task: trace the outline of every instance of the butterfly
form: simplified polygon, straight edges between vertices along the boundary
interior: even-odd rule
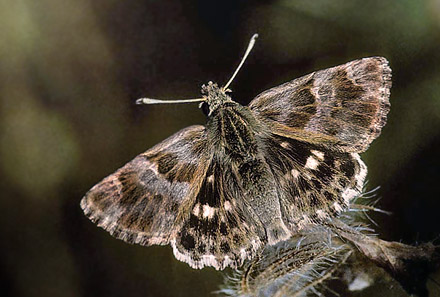
[[[244,58],[229,82],[223,88],[212,82],[202,86],[203,98],[189,101],[201,101],[207,116],[206,125],[196,125],[185,128],[135,158],[90,189],[81,201],[81,206],[87,217],[114,236],[127,242],[145,245],[171,245],[176,258],[195,268],[210,266],[220,270],[228,267],[237,268],[246,260],[255,257],[262,248],[286,240],[307,226],[321,223],[347,209],[351,200],[361,193],[368,169],[359,156],[380,133],[390,108],[391,69],[384,57],[371,57],[357,60],[335,67],[314,72],[263,92],[254,98],[247,107],[232,100],[228,86],[244,62]],[[156,103],[155,99],[139,99],[139,103]],[[256,40],[254,35],[246,52],[245,58]]]

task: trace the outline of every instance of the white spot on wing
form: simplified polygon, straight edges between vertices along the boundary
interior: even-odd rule
[[[334,202],[333,205],[334,209],[338,212],[341,212],[343,209],[341,205],[337,202]]]
[[[300,174],[298,170],[294,169],[293,170],[292,168],[291,173],[294,178],[298,178],[299,174]]]
[[[319,218],[323,218],[327,217],[327,213],[320,209],[316,210],[316,213]]]
[[[316,150],[311,150],[311,153],[317,157],[318,159],[322,161],[323,159],[324,161],[324,153],[320,151]]]
[[[200,204],[198,203],[194,206],[193,210],[193,214],[196,216],[199,216],[200,212]]]
[[[356,182],[355,186],[350,188],[346,188],[342,193],[342,196],[346,205],[350,205],[349,204],[353,198],[359,196],[362,191],[367,173],[367,168],[366,166],[357,153],[352,153],[351,155],[354,160],[358,162],[359,170],[354,177]]]
[[[158,170],[158,164],[154,163],[151,163],[151,164],[148,169],[149,169],[155,173],[157,175],[159,175]]]
[[[361,191],[364,185],[365,180],[367,173],[367,168],[365,164],[361,159],[358,153],[351,153],[352,157],[357,161],[360,167],[360,170],[358,174],[357,173],[355,177],[356,181],[356,185],[359,191]]]
[[[343,191],[342,196],[346,204],[348,205],[350,201],[358,195],[359,195],[359,191],[353,190],[355,189],[348,188]]]
[[[210,206],[206,204],[204,205],[203,206],[203,217],[206,218],[210,219],[214,216],[216,209],[217,208],[210,207]]]
[[[281,142],[281,144],[280,144],[283,148],[287,149],[289,147],[289,143],[287,142]]]
[[[229,201],[225,201],[224,205],[224,209],[227,211],[230,211],[232,207],[230,202]]]
[[[242,259],[246,259],[247,255],[247,254],[244,248],[241,248],[240,251],[240,256]]]
[[[212,183],[214,181],[214,177],[215,176],[212,175],[208,176],[207,181],[207,182]]]
[[[305,167],[313,170],[317,168],[319,164],[319,163],[313,156],[309,156],[306,162]]]

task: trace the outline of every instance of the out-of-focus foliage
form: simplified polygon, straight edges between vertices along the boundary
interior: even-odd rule
[[[364,156],[369,168],[370,187],[381,186],[379,207],[393,211],[393,216],[375,215],[380,235],[388,240],[402,240],[407,243],[430,240],[438,235],[440,128],[440,2],[436,0],[414,1],[410,0],[264,1],[164,1],[8,0],[0,2],[0,129],[1,245],[0,271],[6,296],[195,296],[205,296],[221,283],[222,274],[209,269],[196,271],[175,260],[169,247],[142,247],[129,245],[112,238],[85,219],[78,205],[82,196],[90,187],[138,154],[183,127],[205,121],[196,105],[178,106],[134,106],[134,99],[143,96],[166,98],[190,98],[198,96],[200,85],[210,80],[222,83],[227,81],[252,34],[258,32],[260,37],[252,54],[232,86],[234,99],[245,104],[261,91],[314,70],[340,64],[363,56],[380,55],[389,59],[393,70],[392,106],[387,127]],[[429,282],[431,294],[440,294],[440,289]]]

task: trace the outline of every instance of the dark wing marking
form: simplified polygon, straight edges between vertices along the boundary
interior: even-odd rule
[[[319,146],[280,136],[273,135],[265,140],[265,155],[276,180],[280,199],[280,203],[284,221],[290,230],[300,230],[309,223],[316,223],[347,209],[351,200],[361,194],[367,172],[367,168],[357,153],[336,152],[328,150],[323,146]]]
[[[386,117],[390,107],[389,99],[391,83],[391,70],[386,59],[382,57],[371,57],[357,60],[328,69],[317,71],[263,92],[252,101],[249,106],[258,119],[268,124],[274,134],[326,146],[342,151],[359,153],[365,151],[369,145],[380,133],[386,122]]]

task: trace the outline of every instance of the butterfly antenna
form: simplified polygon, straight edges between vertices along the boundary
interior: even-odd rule
[[[228,87],[232,82],[237,74],[244,63],[246,59],[251,51],[255,43],[257,38],[258,38],[258,34],[254,34],[251,38],[246,51],[240,63],[236,69],[232,76],[226,84],[222,89],[224,91],[226,91]]]
[[[179,100],[163,100],[148,98],[141,98],[136,100],[136,104],[173,104],[186,103],[203,102],[207,100],[204,98],[189,99]]]

